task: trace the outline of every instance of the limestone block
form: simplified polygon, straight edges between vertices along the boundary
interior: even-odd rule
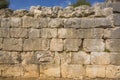
[[[120,26],[120,14],[114,14],[113,17],[113,24],[116,26]]]
[[[120,65],[120,53],[118,52],[115,53],[110,55],[111,59],[111,64],[116,65]]]
[[[91,64],[99,64],[97,65],[101,64],[102,65],[106,64],[110,64],[110,54],[106,52],[92,52],[91,55]]]
[[[119,27],[115,27],[117,28],[113,28],[107,29],[103,32],[105,32],[104,35],[105,38],[115,39],[120,38],[120,28]]]
[[[80,32],[78,31],[80,30],[68,28],[64,29],[66,28],[62,28],[58,30],[58,37],[61,38],[79,38],[79,35],[82,35],[78,33]]]
[[[120,51],[120,39],[109,39],[107,40],[106,41],[106,49],[110,51],[114,51],[112,52],[116,51]]]
[[[0,38],[0,49],[2,49],[2,40],[4,39]]]
[[[21,27],[22,25],[22,19],[18,17],[11,17],[10,21],[11,20],[10,22],[11,24],[11,27]]]
[[[23,48],[24,51],[29,51],[42,50],[48,50],[49,48],[49,40],[48,39],[44,39],[34,38],[30,38],[32,39],[27,39],[24,41]]]
[[[80,46],[81,46],[82,40],[80,39],[66,39],[64,42],[64,50],[69,51],[78,51]]]
[[[28,65],[22,65],[23,69],[23,74],[24,72],[23,77],[28,77],[26,78],[31,77],[39,77],[39,72],[38,65],[32,64]]]
[[[6,38],[7,36],[7,39],[10,35],[10,31],[9,28],[0,28],[0,37],[2,37]]]
[[[22,39],[15,39],[11,38],[7,38],[3,40],[3,50],[16,51],[22,51]]]
[[[50,45],[50,50],[53,51],[63,51],[63,40],[61,39],[52,39]]]
[[[33,29],[32,27],[29,31],[29,38],[39,38],[40,36],[40,30],[38,29]]]
[[[57,36],[57,29],[44,28],[42,29],[41,30],[41,37],[44,38],[56,38]]]
[[[82,18],[81,21],[81,28],[88,28],[95,27],[95,23],[94,19],[90,18]]]
[[[39,21],[38,23],[39,20],[32,17],[24,16],[23,19],[23,26],[21,27],[26,27],[39,28]]]
[[[85,70],[84,66],[80,65],[73,65],[63,64],[61,67],[61,73],[63,78],[74,78],[83,79],[83,77],[85,74]]]
[[[54,28],[63,27],[64,25],[63,24],[64,20],[61,18],[57,18],[55,19],[51,19],[48,25],[48,27]]]
[[[72,55],[72,64],[90,64],[90,55],[85,52],[79,51],[81,52],[73,52]]]
[[[10,37],[15,38],[27,38],[28,36],[28,30],[23,28],[10,28]]]
[[[39,23],[39,27],[41,28],[45,28],[48,27],[48,24],[50,20],[49,18],[40,18],[38,19]]]
[[[21,55],[21,60],[22,60],[21,64],[24,65],[26,65],[29,64],[27,65],[35,63],[35,53],[33,52],[22,52]]]
[[[10,18],[2,18],[1,21],[1,27],[5,28],[9,28],[10,26]]]
[[[80,28],[81,26],[81,19],[79,18],[69,18],[71,19],[66,19],[64,22],[64,27],[67,28]]]
[[[99,51],[104,51],[105,47],[104,41],[101,39],[85,39],[83,43],[83,49],[86,51],[94,51],[92,52]]]
[[[23,73],[22,72],[22,67],[21,66],[16,64],[17,65],[3,65],[3,67],[2,72],[3,70],[2,76],[5,77],[14,77],[12,76],[16,77],[20,77]]]
[[[91,29],[84,29],[80,31],[83,31],[83,38],[88,39],[102,39],[102,38],[104,34],[104,29],[100,28],[95,28]]]
[[[3,64],[15,64],[20,63],[20,54],[17,52],[12,52],[0,51],[0,63]]]
[[[105,78],[105,68],[107,68],[103,65],[104,66],[100,65],[88,65],[86,68],[86,76],[90,78],[95,78],[99,77],[100,78]]]
[[[109,64],[106,68],[106,77],[109,78],[118,78],[116,79],[120,78],[120,66],[110,65]]]

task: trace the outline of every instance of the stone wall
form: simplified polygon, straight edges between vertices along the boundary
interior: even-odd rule
[[[83,79],[83,80],[96,78],[107,79],[116,79],[120,78],[120,22],[120,8],[118,7],[120,4],[119,2],[115,3],[103,4],[98,4],[93,7],[84,6],[75,8],[69,7],[64,9],[60,9],[60,7],[55,7],[51,8],[47,7],[31,7],[30,11],[22,10],[13,11],[8,9],[0,11],[1,16],[0,21],[1,26],[0,27],[0,76],[3,77],[26,77],[24,78],[31,77],[43,77],[47,78],[51,77],[66,78],[79,79]]]

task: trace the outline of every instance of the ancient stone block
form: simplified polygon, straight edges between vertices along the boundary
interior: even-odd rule
[[[57,37],[57,29],[44,28],[42,29],[41,30],[41,37],[44,38],[53,38]]]
[[[101,39],[85,39],[83,45],[83,49],[86,51],[95,51],[93,52],[98,51],[104,51],[105,47],[104,41]]]
[[[39,72],[38,65],[32,64],[28,65],[22,65],[23,69],[23,74],[24,72],[23,77],[39,77]]]
[[[116,79],[120,78],[120,73],[119,75],[120,71],[120,66],[110,65],[109,64],[106,68],[106,77],[109,78],[118,78]]]
[[[59,29],[58,32],[58,37],[61,38],[79,38],[79,35],[82,35],[78,33],[80,32],[78,31],[80,30],[68,28],[64,29],[66,28],[61,28],[63,29]]]
[[[11,22],[10,20],[11,26],[12,27],[21,27],[22,25],[22,19],[18,17],[11,17]]]
[[[81,19],[79,18],[69,18],[71,19],[66,19],[64,22],[64,27],[67,28],[80,28],[81,26]]]
[[[110,51],[120,51],[120,39],[110,39],[106,40],[106,49]]]
[[[64,25],[63,24],[64,20],[61,18],[57,18],[55,19],[51,19],[48,25],[48,27],[54,28],[63,27]]]
[[[64,42],[64,50],[69,51],[78,51],[80,46],[81,46],[81,41],[82,43],[81,39],[66,39]]]
[[[3,40],[3,50],[18,51],[22,51],[22,39],[15,39],[11,38],[7,38]]]
[[[28,36],[28,30],[23,28],[10,28],[10,37],[15,38],[27,38]]]
[[[80,65],[71,65],[65,64],[61,66],[61,73],[63,78],[76,78],[83,79],[83,77],[85,74],[85,70],[84,66]]]
[[[5,37],[3,38],[10,37],[10,32],[9,28],[0,28],[0,37]]]
[[[4,39],[0,38],[0,49],[2,49],[2,40]]]
[[[49,40],[47,39],[40,39],[36,38],[32,38],[30,39],[26,39],[24,42],[23,46],[23,50],[28,51],[42,50],[48,50],[49,48]]]
[[[10,26],[10,18],[2,18],[1,21],[1,27],[5,28],[9,28]]]
[[[120,38],[120,28],[118,27],[114,28],[111,28],[107,29],[103,32],[106,32],[104,33],[104,37],[107,38],[115,39]]]
[[[24,16],[23,19],[23,27],[30,27],[35,28],[39,28],[39,22],[37,21],[40,21],[32,17]]]
[[[63,40],[61,39],[52,39],[50,45],[50,50],[53,51],[63,51]]]
[[[105,68],[107,68],[103,65],[104,66],[100,65],[88,65],[86,68],[86,76],[90,78],[95,78],[99,77],[100,78],[105,78]]]
[[[118,52],[117,52],[113,54],[110,54],[111,60],[111,64],[116,65],[120,65],[120,53]]]
[[[0,51],[0,63],[3,64],[11,64],[20,63],[20,54],[17,52],[12,52]]]
[[[120,26],[120,14],[114,14],[113,17],[113,24],[116,26]]]
[[[39,27],[41,28],[45,28],[48,27],[48,24],[50,20],[49,18],[40,18],[38,19],[39,23]]]
[[[29,38],[39,38],[40,36],[40,30],[38,29],[33,29],[32,27],[29,31]]]
[[[106,64],[110,64],[110,54],[106,52],[92,52],[91,55],[91,64],[99,64],[103,65]]]
[[[90,64],[90,55],[85,52],[79,51],[81,52],[76,52],[72,53],[72,64]]]

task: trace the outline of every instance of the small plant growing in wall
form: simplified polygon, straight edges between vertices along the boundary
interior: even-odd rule
[[[9,1],[7,0],[0,0],[0,9],[4,8],[8,8],[9,6]]]

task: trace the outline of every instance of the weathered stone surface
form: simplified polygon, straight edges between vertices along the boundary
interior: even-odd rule
[[[20,59],[20,54],[17,52],[12,52],[0,51],[0,63],[3,64],[11,64],[20,63],[19,57]]]
[[[82,40],[80,39],[66,39],[64,42],[64,50],[69,51],[78,51],[80,46],[81,46]]]
[[[90,64],[90,55],[85,52],[81,51],[79,52],[73,52],[72,55],[72,64]]]
[[[38,65],[32,64],[28,65],[22,65],[23,69],[23,73],[25,73],[21,76],[26,77],[39,77],[39,72]]]
[[[100,65],[98,64],[102,65],[106,64],[110,64],[110,54],[106,52],[92,52],[91,55],[91,64],[95,64]]]
[[[59,29],[58,32],[58,37],[61,38],[79,38],[78,34],[79,35],[82,35],[78,33],[80,32],[76,29],[66,28],[68,29],[63,28],[61,29]]]
[[[120,39],[110,39],[106,40],[106,49],[110,51],[120,51]]]
[[[93,52],[98,51],[104,51],[105,47],[104,41],[101,39],[85,39],[83,43],[83,49],[86,51],[95,51]]]
[[[7,38],[3,40],[3,50],[12,51],[22,51],[22,39],[17,39],[11,38]]]
[[[52,39],[50,45],[50,50],[53,51],[63,51],[63,40],[61,39]]]
[[[113,54],[110,54],[111,60],[110,59],[111,63],[111,64],[116,65],[120,65],[120,53],[118,52],[117,52]]]
[[[97,77],[101,78],[105,78],[105,68],[107,68],[103,65],[104,66],[98,65],[88,65],[86,68],[86,76],[90,78],[97,78]]]
[[[42,50],[48,50],[49,48],[49,40],[48,39],[44,39],[34,38],[30,38],[32,39],[27,39],[24,41],[23,48],[24,51],[29,51]]]
[[[28,30],[23,28],[10,28],[10,37],[15,38],[27,38],[28,36]]]
[[[120,26],[120,14],[114,14],[113,17],[113,24],[116,26]]]
[[[48,25],[48,27],[54,28],[63,27],[64,25],[63,26],[64,19],[60,18],[55,18],[57,19],[51,19]]]
[[[81,26],[81,19],[79,18],[69,18],[71,19],[66,19],[64,22],[64,27],[67,28],[80,28]]]
[[[5,37],[3,38],[10,37],[10,32],[9,28],[0,28],[0,37]]]
[[[110,65],[109,64],[106,68],[106,77],[109,78],[118,78],[116,79],[120,78],[120,66]]]
[[[11,17],[10,21],[11,25],[11,27],[21,27],[22,25],[22,19],[18,17]]]
[[[61,73],[63,78],[76,78],[83,79],[83,77],[85,74],[85,70],[84,66],[80,65],[73,65],[63,64],[61,67]]]
[[[22,52],[21,55],[21,63],[22,65],[29,64],[27,65],[35,63],[35,53],[33,52]]]
[[[2,40],[4,39],[0,38],[0,49],[2,49]]]
[[[38,29],[33,29],[32,27],[29,31],[29,38],[39,38],[40,36],[40,30]]]
[[[38,18],[39,22],[39,26],[40,28],[44,28],[48,27],[48,24],[50,20],[50,18]]]
[[[10,18],[2,18],[1,21],[1,27],[8,28],[10,27]]]
[[[42,29],[41,30],[41,37],[44,38],[56,38],[57,36],[57,29],[44,28]]]
[[[104,35],[105,38],[117,39],[120,38],[120,28],[119,27],[115,27],[117,28],[113,28],[107,29],[103,32],[105,32]]]
[[[24,16],[23,19],[23,26],[21,27],[26,27],[39,28],[39,20],[32,17]]]

